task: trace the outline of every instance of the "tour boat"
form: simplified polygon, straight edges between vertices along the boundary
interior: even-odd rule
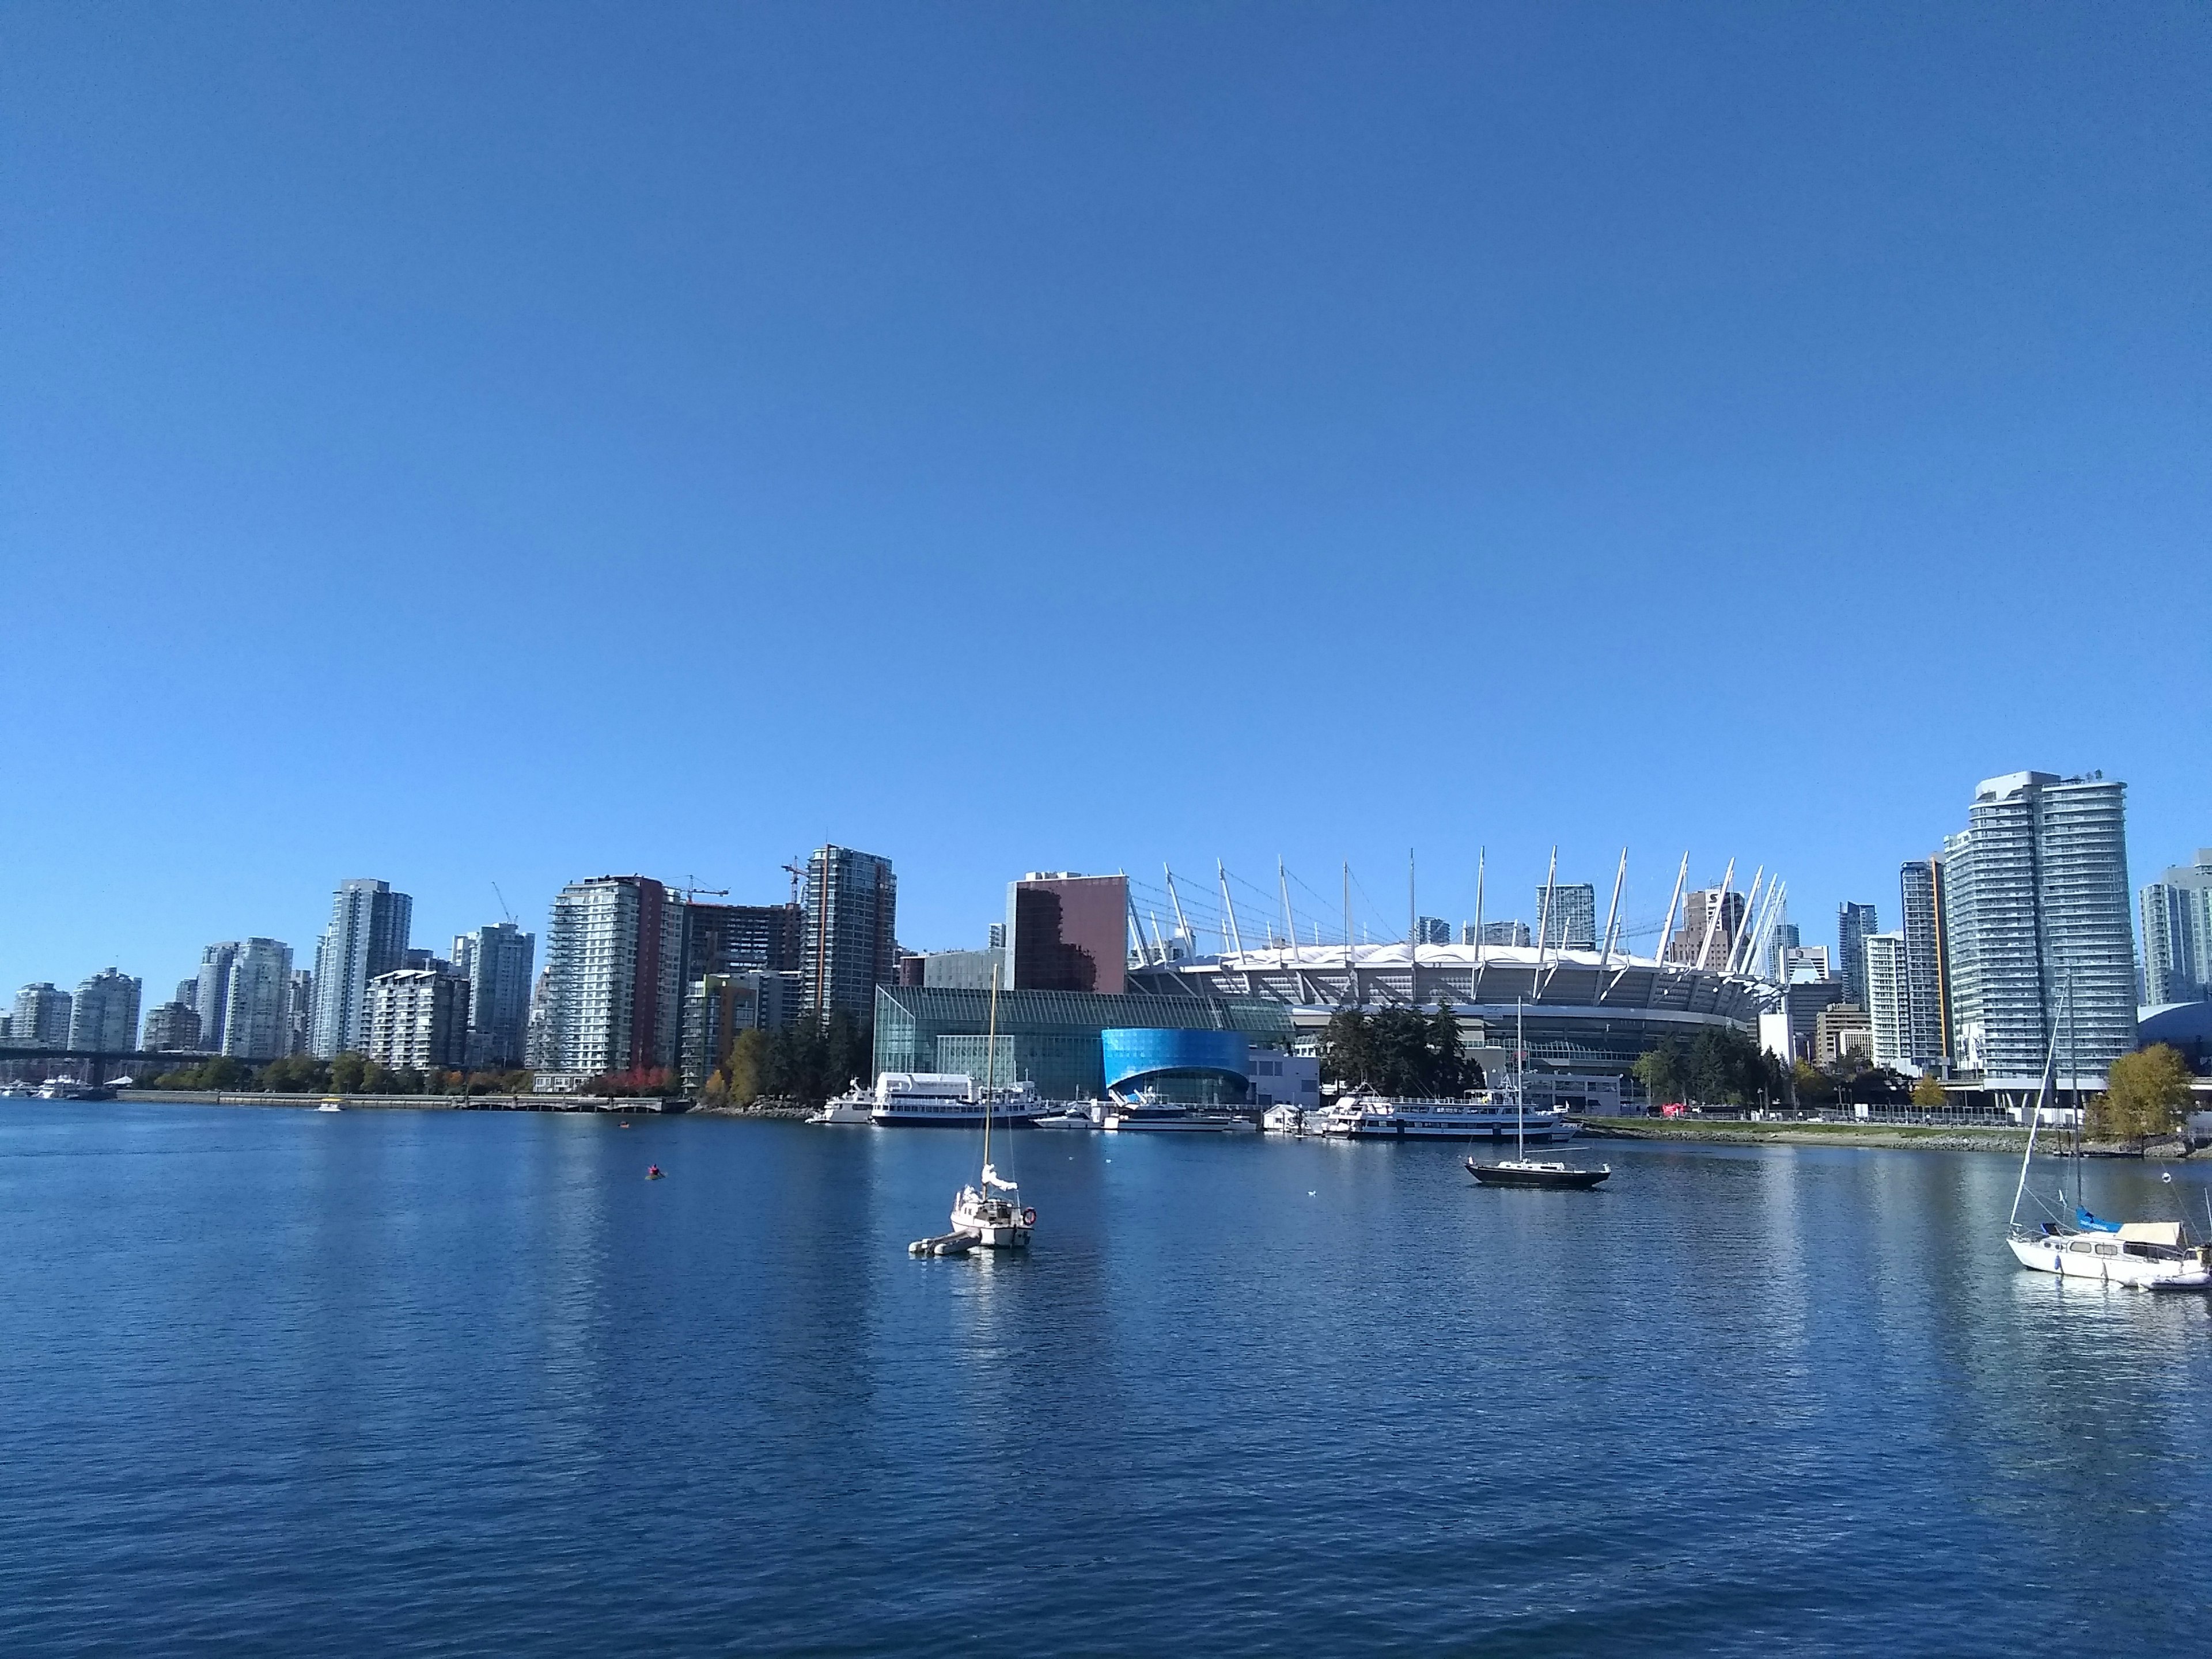
[[[1488,1186],[1566,1190],[1591,1190],[1610,1176],[1609,1164],[1592,1168],[1554,1161],[1531,1160],[1526,1156],[1525,1105],[1522,1071],[1525,1062],[1525,1046],[1519,1035],[1521,1015],[1516,1008],[1516,1055],[1513,1092],[1516,1120],[1516,1157],[1485,1165],[1470,1158],[1465,1160],[1465,1166],[1479,1184]]]
[[[966,1074],[885,1073],[878,1076],[869,1121],[884,1127],[973,1127],[994,1115],[1004,1127],[1025,1127],[1044,1113],[1044,1104],[1036,1099],[1032,1084],[1016,1084],[1006,1094],[979,1087]]]
[[[2007,1244],[2021,1266],[2038,1272],[2150,1291],[2202,1291],[2212,1286],[2212,1245],[2196,1242],[2184,1221],[2109,1221],[2094,1216],[2081,1202],[2081,1163],[2075,1161],[2075,1196],[2068,1216],[2062,1182],[2058,1195],[2061,1216],[2028,1227],[2019,1219],[2037,1137],[2054,1077],[2058,1030],[2054,1027],[2008,1225]]]
[[[1527,1114],[1518,1101],[1510,1103],[1494,1097],[1473,1099],[1389,1099],[1364,1090],[1342,1097],[1319,1115],[1318,1132],[1325,1137],[1358,1139],[1516,1139],[1545,1144],[1567,1141],[1579,1133],[1579,1127],[1557,1110]]]

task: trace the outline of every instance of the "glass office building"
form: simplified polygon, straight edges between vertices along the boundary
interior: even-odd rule
[[[998,1004],[997,1081],[1002,1085],[1026,1081],[1048,1099],[1103,1098],[1107,1089],[1102,1035],[1109,1030],[1188,1030],[1233,1033],[1238,1043],[1289,1049],[1294,1031],[1289,1010],[1279,1002],[1261,998],[1018,991],[1000,993]],[[991,999],[987,990],[885,985],[877,991],[874,1024],[875,1071],[963,1073],[983,1079]]]

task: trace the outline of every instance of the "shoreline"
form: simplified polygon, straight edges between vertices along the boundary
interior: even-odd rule
[[[1727,1145],[1840,1146],[1875,1149],[1990,1152],[2018,1156],[2026,1147],[2029,1132],[2019,1127],[1976,1125],[1929,1126],[1848,1122],[1780,1123],[1747,1119],[1683,1119],[1578,1118],[1583,1139],[1702,1142]],[[2193,1156],[2183,1142],[2174,1139],[2138,1151],[2093,1144],[2085,1149],[2085,1157],[2156,1162],[2185,1161]],[[2046,1131],[2038,1146],[2062,1158],[2069,1154],[2063,1134]]]

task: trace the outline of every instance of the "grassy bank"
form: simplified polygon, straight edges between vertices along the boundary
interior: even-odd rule
[[[1708,1118],[1692,1119],[1617,1118],[1580,1120],[1586,1136],[1660,1141],[1700,1141],[1741,1145],[1777,1144],[2004,1152],[2017,1156],[2026,1142],[2027,1132],[2019,1128],[1977,1126],[1918,1126],[1836,1121],[1784,1122]]]

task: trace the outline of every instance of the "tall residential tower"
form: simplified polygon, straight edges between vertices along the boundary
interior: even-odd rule
[[[877,987],[896,984],[896,879],[889,860],[830,844],[817,849],[809,860],[805,888],[805,928],[802,963],[806,1010],[823,1016],[843,1011],[865,1020],[872,1017]]]
[[[2061,1077],[2100,1089],[2110,1062],[2131,1048],[2136,1042],[2136,989],[2124,839],[2124,785],[2094,774],[2069,779],[2040,772],[2021,772],[1984,781],[1977,790],[1966,832],[1947,839],[1940,884],[1944,909],[1944,947],[1952,992],[1954,1055],[1961,1066],[1978,1066],[1992,1088],[2031,1088],[2042,1072],[2047,1045],[2057,1036]]]
[[[313,981],[316,1006],[311,1036],[312,1053],[327,1059],[341,1052],[359,1051],[366,1039],[365,994],[369,979],[404,965],[411,920],[411,898],[380,879],[348,879],[334,893],[331,919],[318,948]]]

